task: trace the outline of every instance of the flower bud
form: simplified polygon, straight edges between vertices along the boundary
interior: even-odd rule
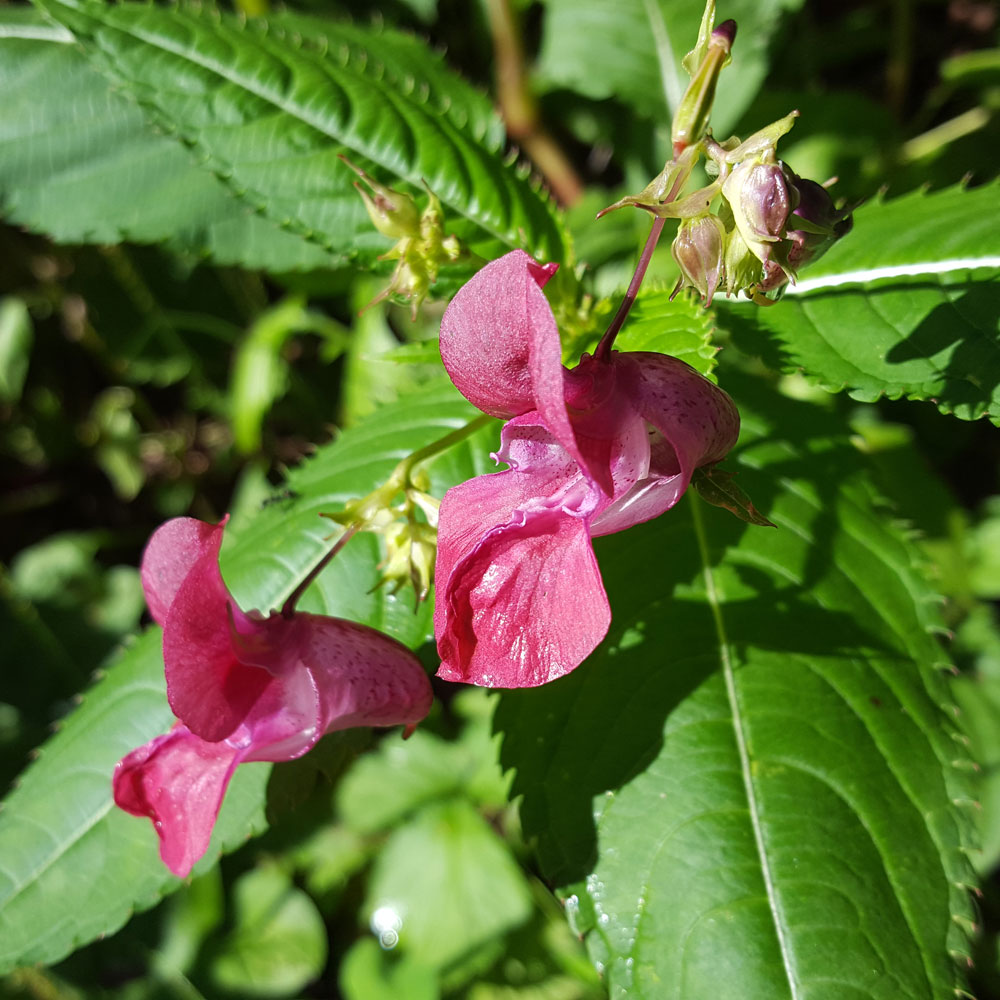
[[[748,245],[761,242],[773,242],[782,237],[790,214],[798,203],[798,190],[789,185],[783,164],[757,161],[745,161],[736,167],[723,184],[723,194],[731,206],[736,225]]]
[[[727,235],[724,256],[724,269],[727,295],[733,295],[758,285],[762,277],[762,263],[758,256],[746,242],[738,228],[733,228]],[[755,245],[761,248],[761,243]]]
[[[850,210],[836,208],[832,198],[823,186],[811,180],[799,177],[786,168],[798,197],[798,204],[788,218],[785,238],[773,247],[774,264],[766,266],[761,291],[768,292],[781,287],[790,277],[794,278],[802,267],[820,257],[840,238],[848,233],[854,224]]]
[[[419,235],[420,227],[420,218],[416,203],[413,198],[406,194],[382,185],[360,168],[353,164],[345,156],[339,155],[342,162],[358,175],[362,182],[372,191],[370,195],[360,183],[355,182],[354,186],[362,198],[372,223],[379,233],[393,239],[398,239]]]
[[[698,218],[682,221],[672,245],[671,252],[682,274],[681,283],[695,288],[703,297],[706,305],[710,305],[723,275],[725,229],[719,218],[713,215],[705,215]]]
[[[702,138],[706,132],[720,72],[729,63],[731,49],[736,33],[736,23],[729,19],[713,30],[708,38],[704,54],[678,107],[672,126],[672,143],[675,157]]]

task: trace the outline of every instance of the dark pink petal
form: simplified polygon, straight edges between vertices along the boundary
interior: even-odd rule
[[[650,451],[648,475],[639,478],[629,490],[616,493],[614,501],[599,512],[591,522],[592,536],[614,533],[658,516],[675,505],[689,485],[694,469],[722,459],[736,441],[739,429],[738,412],[727,394],[679,359],[653,353],[635,352],[612,355],[612,364],[618,368],[620,385],[627,387],[634,404],[650,427]]]
[[[442,320],[440,339],[442,359],[454,384],[475,406],[495,416],[507,418],[537,410],[541,422],[581,467],[586,467],[566,411],[564,379],[568,376],[561,362],[561,346],[555,319],[541,288],[555,272],[555,265],[541,265],[518,249],[490,263],[461,288],[447,308]],[[598,478],[602,489],[610,485]]]
[[[118,806],[131,814],[151,818],[161,842],[160,853],[164,864],[176,875],[184,878],[208,847],[213,827],[228,783],[235,768],[243,758],[243,752],[226,742],[207,743],[179,723],[173,729],[127,755],[116,767],[113,779],[114,800]]]
[[[431,706],[433,695],[428,677],[414,653],[387,635],[350,621],[302,613],[295,616],[295,624],[303,636],[300,647],[303,671],[314,679],[319,699],[322,732],[329,732],[359,726],[388,726],[417,723],[425,717]]]
[[[440,347],[443,363],[458,390],[482,411],[504,419],[534,409],[538,391],[557,391],[561,400],[562,375],[559,336],[554,317],[541,288],[555,272],[556,265],[540,265],[527,254],[517,249],[486,265],[457,292],[443,315],[440,331]],[[546,380],[556,385],[545,386]]]
[[[588,535],[586,521],[556,508],[541,506],[514,510],[509,523],[498,523],[490,512],[498,492],[509,500],[516,494],[518,479],[531,479],[513,471],[474,479],[450,490],[442,503],[441,526],[452,525],[439,549],[435,630],[442,663],[438,677],[493,687],[528,687],[543,684],[573,670],[602,640],[610,622],[610,611]]]
[[[272,676],[267,670],[241,662],[234,647],[254,645],[259,624],[243,614],[233,603],[219,571],[218,554],[222,539],[222,525],[213,529],[209,540],[175,592],[164,626],[163,648],[168,699],[173,711],[195,734],[208,741],[218,741],[230,735],[243,721],[270,681]],[[283,651],[271,648],[275,660]]]
[[[141,580],[151,615],[161,625],[165,623],[170,606],[183,580],[202,556],[210,553],[216,560],[221,546],[225,518],[218,526],[187,517],[178,517],[164,523],[151,536],[144,551],[141,564]]]
[[[635,352],[613,356],[618,365],[631,367],[635,405],[642,417],[655,427],[673,448],[686,485],[696,468],[720,461],[735,444],[739,433],[739,415],[734,403],[725,392],[686,363],[676,358],[649,352]]]

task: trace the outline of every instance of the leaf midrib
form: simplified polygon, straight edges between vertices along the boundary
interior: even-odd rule
[[[797,296],[844,287],[886,281],[896,278],[908,279],[988,268],[1000,268],[1000,255],[986,254],[980,257],[965,257],[940,260],[928,260],[898,265],[873,266],[832,273],[802,280],[786,289],[785,296]]]
[[[787,930],[778,900],[758,808],[746,739],[742,721],[743,714],[736,686],[730,646],[709,556],[707,537],[701,510],[702,501],[689,494],[689,500],[705,585],[707,603],[710,609],[718,643],[718,648],[733,725],[750,819],[767,897],[791,1000],[802,1000],[795,973],[793,957],[787,939]]]

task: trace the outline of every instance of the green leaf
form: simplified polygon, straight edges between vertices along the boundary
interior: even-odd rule
[[[393,947],[398,939],[401,949],[427,966],[446,967],[528,919],[533,906],[527,884],[508,848],[467,801],[455,800],[426,807],[409,823],[392,832],[373,869],[365,909],[374,932],[381,934],[383,946]]]
[[[10,221],[68,243],[166,242],[173,250],[211,258],[218,263],[285,271],[307,270],[330,265],[330,255],[320,247],[261,218],[174,139],[152,132],[142,112],[92,67],[64,29],[42,23],[34,11],[6,7],[0,10],[0,89],[4,93],[5,111],[0,127],[0,212]]]
[[[327,934],[322,918],[308,895],[293,885],[289,875],[274,865],[266,865],[240,876],[234,887],[234,928],[212,954],[209,967],[211,979],[222,990],[244,997],[276,997],[293,996],[322,972],[327,956]]]
[[[720,313],[744,349],[765,354],[767,360],[785,370],[802,369],[808,378],[831,391],[846,389],[853,398],[870,402],[882,396],[934,400],[942,411],[969,420],[986,414],[1000,422],[1000,201],[1000,189],[991,185],[970,190],[952,188],[932,194],[916,193],[864,206],[855,213],[855,229],[831,249],[776,306],[760,309],[744,303],[719,303]]]
[[[728,371],[723,381],[743,413],[743,437],[733,457],[748,490],[777,524],[777,531],[744,524],[690,496],[658,520],[596,543],[614,617],[607,641],[572,675],[537,690],[503,693],[494,726],[504,735],[501,762],[515,769],[525,834],[536,837],[543,870],[562,891],[613,996],[776,1000],[808,996],[938,1000],[961,984],[973,912],[966,888],[972,875],[964,854],[971,824],[964,752],[946,715],[934,596],[915,569],[913,544],[879,515],[861,457],[821,408],[778,396],[759,381]]]
[[[159,629],[151,629],[130,647],[86,694],[82,702],[46,745],[19,785],[5,800],[0,815],[0,972],[21,964],[56,961],[85,942],[118,929],[138,909],[147,909],[180,883],[159,861],[157,839],[149,822],[142,822],[113,807],[110,780],[116,761],[175,721],[166,702]],[[240,768],[230,786],[206,857],[195,867],[196,874],[208,868],[223,850],[231,850],[263,827],[262,805],[268,766],[255,764]]]
[[[496,256],[505,248],[522,245],[537,257],[560,261],[564,258],[563,235],[550,204],[524,176],[498,159],[490,136],[475,136],[476,121],[460,126],[414,81],[410,88],[392,75],[393,47],[382,56],[378,32],[350,28],[342,45],[335,21],[326,26],[326,46],[303,44],[296,33],[270,32],[267,21],[242,22],[206,9],[157,7],[141,4],[108,5],[98,0],[39,0],[39,6],[73,31],[89,54],[114,83],[136,98],[155,122],[193,147],[233,191],[272,220],[320,244],[335,255],[371,264],[388,246],[376,233],[352,184],[354,174],[336,157],[343,152],[360,165],[404,181],[415,194],[425,181],[452,214],[446,224],[483,256]]]
[[[467,690],[457,695],[451,707],[471,715],[458,741],[448,742],[422,728],[405,741],[389,739],[383,741],[376,752],[359,759],[337,789],[337,807],[348,827],[361,833],[370,834],[386,829],[428,802],[463,795],[479,804],[496,808],[505,804],[509,781],[501,774],[497,765],[498,744],[489,734],[489,719],[492,713],[492,700],[479,690]]]
[[[772,523],[756,509],[749,497],[735,480],[735,473],[715,467],[709,469],[701,468],[695,471],[691,484],[701,498],[710,504],[727,510],[735,516],[748,523],[760,526],[775,527]]]
[[[544,84],[572,88],[582,95],[598,100],[615,97],[629,104],[637,113],[666,127],[690,79],[681,67],[681,59],[696,44],[704,3],[700,0],[624,0],[613,4],[597,0],[547,0],[538,74]],[[734,17],[739,27],[732,63],[720,76],[712,122],[717,135],[724,139],[753,99],[766,74],[769,62],[768,49],[786,11],[799,9],[802,0],[731,0],[718,8],[718,21]]]
[[[435,972],[406,955],[393,954],[387,951],[371,938],[363,938],[355,943],[345,956],[340,968],[339,985],[347,1000],[397,1000],[404,997],[408,1000],[439,1000],[440,993]]]
[[[28,369],[33,339],[33,328],[26,304],[20,299],[12,297],[0,298],[0,403],[12,403],[19,400]]]
[[[126,753],[166,730],[174,720],[165,698],[159,630],[152,630],[118,658],[24,775],[0,812],[0,971],[31,962],[56,962],[82,943],[118,929],[135,909],[145,909],[181,884],[159,862],[156,836],[150,823],[116,810],[111,800],[111,776],[115,763]],[[317,515],[377,486],[400,458],[463,424],[474,411],[449,384],[439,384],[382,412],[324,449],[289,476],[289,490],[250,521],[234,521],[228,530],[222,568],[241,607],[276,608],[329,547],[330,523]],[[377,539],[366,534],[352,540],[306,596],[303,607],[357,620],[387,632],[416,648],[431,635],[430,608],[413,615],[412,598],[372,591],[381,557]],[[254,764],[240,767],[227,794],[209,853],[195,869],[205,871],[224,849],[229,851],[263,828],[263,809],[269,766]],[[489,435],[483,432],[428,465],[434,491],[440,496],[448,486],[486,470]]]

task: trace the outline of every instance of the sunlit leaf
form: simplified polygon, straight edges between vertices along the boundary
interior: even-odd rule
[[[558,261],[564,257],[563,235],[549,202],[526,178],[495,156],[495,135],[483,134],[481,120],[440,111],[432,85],[423,90],[412,74],[397,80],[392,69],[397,41],[382,52],[379,33],[350,26],[341,40],[335,21],[325,27],[324,41],[306,45],[297,31],[270,30],[267,21],[243,22],[208,10],[131,4],[109,5],[97,0],[39,0],[39,6],[74,32],[88,54],[113,83],[138,100],[153,121],[191,146],[238,197],[273,221],[326,248],[333,256],[371,263],[389,247],[375,231],[353,186],[354,175],[337,157],[344,152],[361,165],[404,182],[417,194],[426,182],[450,213],[446,224],[484,256],[495,256],[505,248],[521,245],[537,256]],[[447,72],[428,54],[431,81]],[[448,88],[461,88],[454,78]]]
[[[799,370],[831,392],[845,389],[856,399],[871,401],[883,396],[934,400],[941,410],[969,420],[986,414],[1000,422],[1000,339],[1000,188],[989,185],[971,190],[953,188],[930,194],[918,192],[885,202],[879,201],[857,209],[854,229],[828,252],[777,305],[761,309],[742,302],[719,302],[721,322],[734,330],[742,347],[787,370]]]

